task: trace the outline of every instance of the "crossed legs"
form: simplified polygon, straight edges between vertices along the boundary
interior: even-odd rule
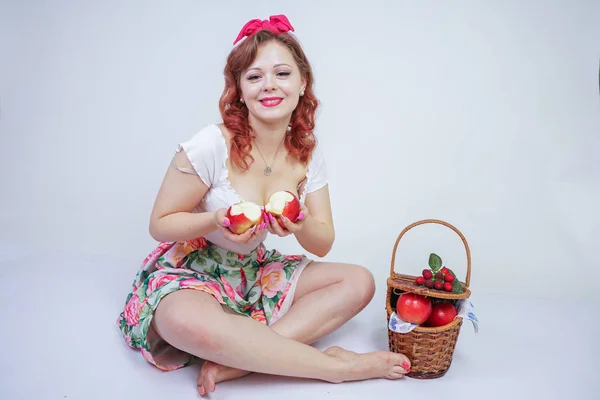
[[[358,380],[383,377],[393,379],[402,377],[409,370],[410,362],[404,355],[383,351],[364,354],[357,354],[335,346],[323,352],[309,345],[335,330],[360,312],[371,301],[375,288],[372,275],[362,267],[346,264],[313,262],[307,266],[299,278],[292,305],[289,310],[280,320],[268,327],[247,317],[226,313],[213,297],[203,292],[190,290],[180,290],[165,297],[158,306],[153,322],[156,332],[166,341],[175,347],[206,360],[198,377],[198,390],[201,395],[214,391],[216,383],[246,375],[249,371],[271,374],[317,379],[336,383],[349,380]],[[192,317],[202,314],[202,318]]]

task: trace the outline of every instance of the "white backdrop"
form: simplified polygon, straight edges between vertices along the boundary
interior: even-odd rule
[[[5,248],[48,252],[49,265],[39,265],[40,272],[62,267],[55,253],[74,257],[107,256],[107,262],[122,264],[124,297],[138,265],[155,244],[148,232],[148,220],[156,192],[178,141],[185,140],[207,124],[220,121],[217,104],[222,89],[224,61],[240,28],[247,20],[284,12],[289,18],[315,69],[317,97],[322,101],[316,129],[327,155],[337,240],[326,260],[361,263],[377,276],[378,296],[383,296],[394,240],[405,226],[420,219],[438,218],[453,224],[465,234],[473,253],[473,292],[553,296],[566,293],[590,298],[598,285],[588,274],[598,270],[597,246],[600,234],[600,205],[598,51],[600,3],[593,1],[505,1],[499,2],[445,1],[276,1],[55,1],[1,1],[0,15],[0,240]],[[436,252],[460,275],[464,275],[465,254],[458,236],[444,227],[426,226],[411,230],[399,248],[397,270],[414,274],[425,267],[430,252]],[[292,238],[267,240],[284,251],[301,251]]]

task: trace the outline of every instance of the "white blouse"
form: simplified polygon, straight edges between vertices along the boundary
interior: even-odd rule
[[[202,129],[185,142],[179,144],[176,152],[184,151],[195,170],[191,171],[176,166],[180,171],[197,174],[210,189],[198,205],[193,212],[211,212],[223,208],[227,208],[236,203],[244,200],[232,187],[228,177],[227,161],[229,154],[226,141],[219,127],[215,124],[211,124]],[[300,202],[304,202],[307,194],[315,191],[327,185],[326,166],[320,147],[317,145],[313,151],[312,157],[309,163],[305,182],[299,189]],[[265,240],[268,234],[267,230],[252,243],[239,244],[226,239],[219,230],[206,234],[205,238],[220,247],[230,251],[242,254],[248,254],[261,242]]]

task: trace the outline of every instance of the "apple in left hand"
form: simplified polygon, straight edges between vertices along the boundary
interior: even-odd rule
[[[274,217],[282,228],[286,228],[280,217],[284,216],[292,222],[296,222],[300,213],[301,205],[299,200],[291,191],[278,191],[271,195],[265,207],[265,211]]]

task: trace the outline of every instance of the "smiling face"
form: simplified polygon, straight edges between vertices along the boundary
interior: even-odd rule
[[[289,121],[292,113],[298,104],[300,93],[304,90],[305,84],[298,67],[291,52],[283,45],[275,41],[270,41],[261,46],[258,51],[255,59],[251,64],[242,74],[240,78],[240,87],[242,94],[242,98],[249,111],[249,122],[258,121],[265,123],[271,123],[281,121]]]

